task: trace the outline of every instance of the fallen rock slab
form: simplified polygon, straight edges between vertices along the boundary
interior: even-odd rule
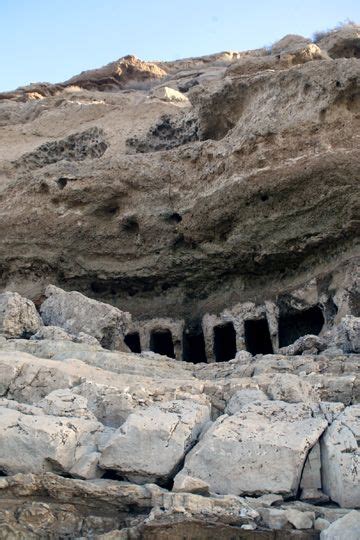
[[[340,414],[328,428],[321,440],[321,452],[322,474],[323,490],[331,499],[342,507],[349,508],[356,508],[360,507],[360,454],[359,450],[360,430],[360,405],[354,405],[346,408],[344,412]]]
[[[77,335],[82,332],[94,337],[106,348],[127,351],[128,349],[123,340],[127,329],[131,321],[131,317],[129,313],[120,310],[108,304],[102,303],[89,298],[76,291],[67,292],[50,284],[46,289],[45,293],[47,298],[41,306],[41,316],[45,324],[60,327],[67,331],[68,333]]]
[[[156,482],[163,483],[173,476],[179,464],[187,452],[195,442],[203,427],[210,417],[208,406],[185,400],[175,400],[170,402],[154,405],[142,411],[135,412],[129,416],[123,425],[114,434],[102,451],[100,463],[101,467],[117,471],[125,478],[136,483]]]
[[[343,517],[335,521],[331,524],[326,529],[321,532],[320,536],[320,540],[358,540],[360,536],[360,512],[355,510],[350,512]]]
[[[297,492],[304,463],[308,452],[317,441],[327,426],[327,422],[322,418],[313,418],[310,407],[303,404],[290,404],[280,401],[265,401],[246,405],[241,411],[230,417],[226,415],[220,417],[206,432],[194,449],[186,457],[183,472],[194,478],[198,478],[208,483],[212,492],[223,494],[248,495],[259,495],[267,493],[281,494],[293,497]]]
[[[73,468],[79,469],[78,464],[81,460],[82,469],[84,472],[87,459],[93,461],[94,455],[97,451],[97,443],[104,430],[103,426],[96,421],[69,417],[60,417],[44,415],[28,415],[12,409],[0,407],[0,445],[1,449],[0,462],[0,470],[7,474],[52,472],[72,474]],[[93,466],[89,468],[83,478],[94,478],[102,473],[97,474],[97,461]],[[82,477],[78,469],[74,475]]]
[[[11,292],[7,292],[0,294],[0,334],[6,338],[18,338],[29,337],[37,332],[43,324],[33,302],[21,296],[17,293]]]

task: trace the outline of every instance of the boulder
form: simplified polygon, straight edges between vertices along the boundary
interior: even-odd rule
[[[321,440],[321,452],[322,474],[323,490],[331,499],[342,507],[349,508],[360,507],[360,454],[359,450],[360,428],[360,405],[354,405],[346,408],[328,428]]]
[[[259,510],[260,515],[263,522],[266,527],[273,530],[279,530],[284,528],[288,523],[288,521],[285,510],[281,509],[271,508],[263,508]]]
[[[62,328],[55,326],[42,326],[36,334],[32,335],[30,339],[38,341],[40,340],[63,341],[69,341],[77,343],[82,343],[102,349],[101,348],[99,341],[94,337],[90,335],[83,332],[80,332],[77,336],[70,334]]]
[[[293,508],[290,508],[285,511],[287,519],[296,529],[311,529],[313,526],[315,514],[314,512],[303,512]]]
[[[335,31],[323,33],[324,35],[319,34],[317,42],[320,48],[327,52],[331,58],[360,58],[360,25],[352,24],[348,24],[343,26]]]
[[[320,337],[316,335],[309,334],[299,338],[292,344],[279,350],[280,353],[291,356],[299,355],[304,353],[309,354],[316,354],[326,349],[327,345],[325,341]]]
[[[320,540],[358,540],[360,536],[360,511],[353,510],[340,519],[338,519],[329,525],[326,529],[321,532],[320,536]]]
[[[328,528],[330,524],[331,523],[327,520],[319,517],[319,518],[316,519],[314,523],[314,529],[318,531],[322,531]]]
[[[125,422],[114,434],[102,451],[100,463],[102,468],[116,470],[125,478],[136,483],[155,482],[164,483],[174,475],[176,469],[186,453],[195,442],[205,424],[209,419],[209,410],[207,406],[190,401],[175,400],[157,405],[153,405],[142,411],[138,411],[130,415]]]
[[[224,411],[228,414],[234,414],[240,411],[244,405],[246,405],[249,403],[268,400],[267,396],[262,390],[254,388],[243,388],[245,389],[238,390],[230,399]]]
[[[181,92],[169,87],[163,86],[153,90],[151,93],[152,96],[160,99],[167,102],[190,103],[189,99]]]
[[[322,485],[321,480],[321,472],[320,449],[320,445],[318,441],[310,451],[308,455],[305,463],[300,485],[302,498],[303,498],[303,493],[309,490],[321,490]]]
[[[301,377],[293,374],[276,374],[271,378],[271,382],[267,388],[267,393],[270,398],[274,400],[286,401],[290,403],[303,402],[311,402],[318,401],[316,393],[313,388],[312,385]]]
[[[311,40],[300,35],[288,34],[278,41],[274,43],[271,47],[271,54],[279,54],[291,50],[295,47],[305,47],[312,42]]]
[[[103,431],[103,426],[96,421],[69,417],[60,417],[44,415],[28,415],[12,409],[0,407],[0,445],[1,449],[0,462],[0,469],[7,474],[26,473],[40,473],[49,471],[72,474],[72,468],[77,466],[80,459],[83,471],[87,456],[92,460],[92,453],[97,451],[97,440]],[[86,477],[85,478],[96,476],[94,467]]]
[[[197,445],[186,457],[183,472],[194,478],[198,478],[208,483],[211,492],[220,493],[259,495],[266,493],[282,494],[288,496],[296,496],[304,463],[308,452],[317,441],[327,425],[326,421],[319,417],[313,419],[311,408],[303,404],[290,404],[280,401],[265,401],[260,403],[252,403],[245,406],[236,414],[230,417],[226,415],[220,417],[205,433]]]
[[[342,350],[345,353],[360,353],[360,317],[355,317],[351,315],[347,315],[341,319],[340,323],[334,327],[324,335],[324,339],[327,341],[328,347]]]
[[[40,307],[41,315],[45,325],[54,325],[62,328],[71,334],[77,335],[82,332],[94,337],[100,342],[102,346],[108,349],[112,349],[128,351],[127,346],[123,343],[124,336],[131,321],[131,315],[112,306],[89,298],[76,291],[68,292],[62,290],[50,284],[46,289],[45,293],[47,298]]]
[[[27,338],[36,333],[42,325],[42,322],[33,302],[21,296],[17,293],[11,292],[7,292],[0,294],[0,334],[6,338]]]
[[[42,408],[45,414],[49,415],[69,417],[81,417],[96,420],[95,415],[88,409],[88,400],[83,396],[75,394],[69,389],[61,389],[53,391],[46,396],[38,403],[38,407]]]

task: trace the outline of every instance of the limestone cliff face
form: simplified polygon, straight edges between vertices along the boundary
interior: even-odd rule
[[[14,290],[38,301],[49,282],[114,304],[140,318],[158,316],[190,319],[211,312],[218,312],[239,302],[271,300],[315,277],[323,290],[342,282],[350,264],[356,264],[359,219],[360,131],[360,89],[359,30],[354,26],[343,50],[344,35],[338,32],[316,45],[298,36],[289,36],[268,50],[229,53],[172,62],[145,63],[129,56],[102,68],[83,73],[60,85],[37,85],[0,95],[0,288]],[[176,90],[159,92],[162,86]]]

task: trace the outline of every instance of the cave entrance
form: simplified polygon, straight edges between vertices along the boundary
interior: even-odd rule
[[[236,355],[237,350],[236,347],[236,333],[232,322],[228,322],[214,327],[214,351],[216,362],[224,362],[233,359]]]
[[[254,320],[244,320],[245,332],[245,342],[247,351],[253,355],[260,354],[273,354],[273,348],[271,340],[268,322],[266,318]]]
[[[203,333],[201,325],[193,328],[188,328],[184,331],[183,336],[183,360],[187,362],[198,363],[206,363],[207,361],[205,347],[205,342]]]
[[[141,349],[140,338],[139,332],[131,332],[126,335],[124,339],[125,344],[126,344],[133,353],[141,353]]]
[[[324,324],[324,318],[323,313],[320,307],[317,305],[302,311],[293,311],[288,313],[280,314],[279,321],[279,346],[284,347],[294,343],[299,338],[307,334],[311,334],[318,335],[322,329]]]
[[[171,358],[175,358],[174,347],[171,331],[167,329],[162,330],[152,330],[150,338],[150,347],[151,351],[161,355],[165,355]]]

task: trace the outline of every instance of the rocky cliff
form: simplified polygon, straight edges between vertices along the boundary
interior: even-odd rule
[[[359,247],[360,27],[350,25],[320,37],[316,44],[300,36],[287,36],[268,49],[224,53],[169,62],[144,62],[131,55],[58,84],[38,83],[0,95],[0,361],[0,515],[0,538],[182,538],[311,539],[358,538],[360,500],[359,425],[360,294]]]

